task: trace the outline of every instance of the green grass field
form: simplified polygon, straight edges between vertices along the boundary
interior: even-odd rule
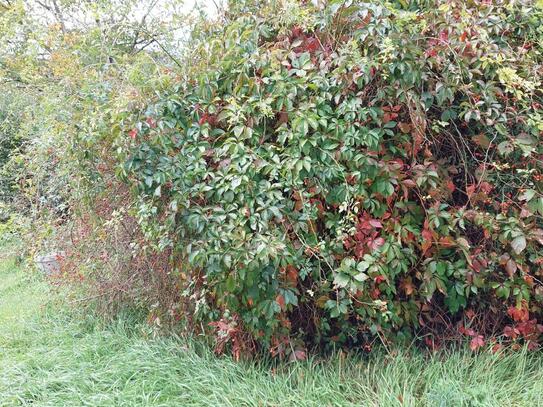
[[[145,327],[123,319],[107,327],[92,319],[81,320],[62,311],[59,305],[46,305],[57,296],[39,276],[16,265],[12,254],[5,248],[0,258],[0,406],[275,406],[543,406],[543,356],[536,353],[519,352],[505,356],[485,354],[475,356],[468,351],[430,357],[405,353],[394,357],[378,354],[368,359],[337,357],[324,361],[315,360],[271,368],[269,364],[237,363],[226,357],[217,357],[204,346],[173,338],[150,339]]]

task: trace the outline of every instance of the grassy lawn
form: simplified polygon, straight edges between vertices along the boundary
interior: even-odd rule
[[[272,406],[543,406],[543,356],[520,352],[506,356],[484,354],[476,356],[468,352],[437,355],[431,358],[418,354],[401,354],[394,357],[378,354],[367,360],[350,357],[293,364],[272,369],[267,365],[235,363],[227,357],[218,358],[203,346],[189,345],[176,338],[149,339],[144,327],[121,321],[106,327],[92,320],[80,321],[61,312],[58,307],[44,306],[54,295],[37,275],[16,265],[12,254],[6,248],[0,258],[0,406]]]

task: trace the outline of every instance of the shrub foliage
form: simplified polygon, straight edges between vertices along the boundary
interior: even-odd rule
[[[68,254],[62,281],[84,282],[83,298],[103,303],[96,310],[107,314],[133,305],[146,311],[157,327],[182,321],[186,329],[216,336],[218,351],[248,352],[258,348],[295,359],[304,357],[306,348],[356,347],[420,338],[431,348],[465,336],[474,350],[491,341],[538,344],[543,316],[543,148],[540,140],[543,130],[543,5],[540,0],[296,1],[231,0],[213,19],[185,12],[179,0],[104,0],[100,2],[14,0],[0,6],[0,82],[5,89],[0,101],[0,210],[17,209],[33,226],[31,252],[55,248]]]
[[[301,346],[364,345],[379,337],[386,342],[425,333],[427,343],[436,346],[454,331],[469,336],[473,349],[483,345],[490,335],[525,339],[534,345],[540,333],[543,250],[542,79],[543,10],[532,1],[507,1],[371,2],[333,1],[321,8],[301,3],[233,4],[224,25],[206,29],[193,48],[192,69],[142,115],[135,126],[128,126],[121,139],[119,175],[135,189],[139,221],[149,239],[174,251],[188,311],[207,330],[215,330],[223,346],[229,342],[237,352],[257,344],[278,354]]]

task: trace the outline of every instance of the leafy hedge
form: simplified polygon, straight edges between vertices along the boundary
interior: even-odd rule
[[[221,27],[208,28],[195,50],[190,72],[147,110],[135,127],[128,127],[122,141],[120,175],[135,188],[138,203],[137,216],[146,233],[162,248],[174,248],[190,322],[216,332],[221,348],[229,342],[237,353],[257,345],[280,353],[310,345],[353,346],[425,335],[427,345],[437,346],[454,334],[467,335],[474,350],[490,338],[526,339],[534,346],[541,331],[543,240],[543,94],[541,88],[543,65],[543,9],[531,1],[505,1],[373,2],[333,1],[318,10],[310,4],[291,2],[285,5],[237,3]]]

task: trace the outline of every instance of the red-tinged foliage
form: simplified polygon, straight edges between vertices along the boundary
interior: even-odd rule
[[[507,311],[508,314],[514,321],[519,322],[524,322],[528,321],[529,317],[529,312],[525,303],[518,307],[516,306],[510,306]]]
[[[540,28],[536,21],[542,12],[527,1],[499,3],[437,1],[430,6],[410,2],[411,13],[390,4],[359,2],[347,7],[329,5],[319,11],[301,3],[299,24],[290,26],[273,15],[255,18],[262,8],[243,8],[242,18],[233,17],[200,48],[210,67],[179,85],[150,108],[155,123],[142,116],[142,143],[132,145],[119,170],[136,193],[137,210],[146,233],[184,259],[183,269],[188,275],[183,291],[193,301],[192,316],[212,327],[221,351],[235,348],[239,354],[244,339],[283,358],[294,349],[348,347],[362,348],[376,339],[386,342],[422,335],[425,345],[434,350],[455,340],[465,340],[474,351],[497,342],[539,342],[543,295],[543,191],[542,96],[538,79],[543,59],[536,46]],[[218,48],[225,38],[236,38],[228,52]]]
[[[205,112],[201,115],[199,121],[198,119],[198,124],[201,125],[208,124],[211,126],[216,126],[217,124],[217,117],[216,115]]]
[[[477,335],[473,337],[470,342],[470,349],[473,351],[475,351],[485,345],[484,337],[481,335]]]
[[[254,352],[255,348],[253,340],[248,336],[242,327],[238,318],[234,316],[234,318],[228,321],[224,319],[214,322],[210,322],[209,326],[215,330],[217,340],[215,350],[218,355],[224,352],[227,346],[230,346],[230,351],[237,362],[244,356],[250,355]]]

